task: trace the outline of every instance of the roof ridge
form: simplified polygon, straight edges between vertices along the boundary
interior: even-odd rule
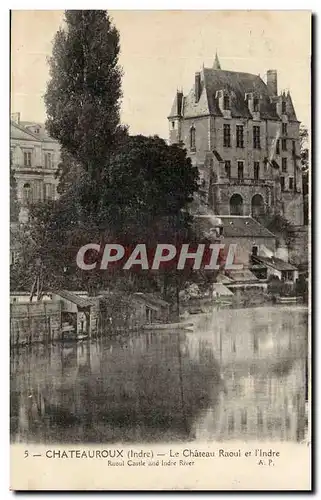
[[[238,74],[254,76],[254,77],[258,78],[264,82],[262,83],[265,83],[263,79],[262,79],[260,75],[253,73],[241,71],[229,70],[222,69],[216,70],[213,68],[208,68],[204,67],[203,69],[204,71],[219,72],[234,73]]]

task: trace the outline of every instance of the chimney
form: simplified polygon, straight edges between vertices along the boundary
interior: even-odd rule
[[[17,113],[12,113],[11,116],[11,121],[12,121],[18,124],[19,126],[20,122],[20,112],[15,112]]]
[[[198,102],[200,98],[201,92],[201,79],[200,72],[196,72],[195,75],[195,101]]]
[[[267,83],[268,91],[271,96],[276,96],[278,95],[277,84],[277,71],[275,70],[268,70],[267,73]]]
[[[178,90],[177,91],[177,116],[181,116],[182,114],[182,110],[183,96],[183,92]]]

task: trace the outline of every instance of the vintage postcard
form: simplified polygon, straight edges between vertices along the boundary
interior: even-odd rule
[[[292,490],[311,490],[311,394],[310,263],[311,13],[307,11],[182,11],[27,10],[11,12],[10,212],[10,398],[11,490]]]

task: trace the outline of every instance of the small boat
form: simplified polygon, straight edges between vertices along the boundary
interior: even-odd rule
[[[89,339],[88,338],[88,335],[76,335],[75,332],[72,336],[68,336],[64,335],[62,338],[62,341],[65,342],[76,342]]]
[[[276,303],[283,304],[291,304],[296,303],[301,300],[299,299],[301,298],[294,296],[296,297],[291,297],[280,296],[276,297]]]
[[[214,305],[231,305],[234,303],[230,300],[218,299],[215,299],[213,302]]]
[[[202,314],[203,312],[201,308],[199,307],[191,307],[189,310],[189,314],[193,315],[196,314]]]

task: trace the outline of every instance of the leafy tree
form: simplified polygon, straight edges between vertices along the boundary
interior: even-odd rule
[[[300,128],[299,135],[300,133],[300,153],[301,165],[303,170],[307,170],[309,167],[309,150],[308,146],[309,136],[308,130],[305,126],[301,125]]]
[[[308,146],[309,136],[307,128],[301,125],[300,130],[300,156],[302,172],[302,185],[304,201],[304,224],[308,224],[309,216],[309,177],[310,173],[309,164],[309,150]]]
[[[185,210],[187,206],[193,199],[193,194],[198,188],[198,171],[196,167],[192,167],[190,160],[186,155],[186,151],[176,145],[167,145],[165,141],[157,137],[145,137],[140,135],[127,138],[110,159],[109,166],[102,172],[101,181],[101,194],[99,212],[96,217],[111,230],[114,236],[120,237],[128,243],[138,241],[144,238],[151,242],[167,241],[175,237],[180,238],[176,231],[187,229],[190,218]]]
[[[48,84],[45,99],[47,114],[46,126],[50,135],[61,144],[62,160],[60,167],[60,175],[59,192],[67,191],[71,181],[78,192],[86,193],[84,210],[94,213],[97,209],[97,190],[101,181],[101,171],[106,168],[106,160],[126,133],[126,128],[120,125],[120,100],[122,95],[121,84],[122,71],[118,64],[119,52],[119,33],[113,25],[107,12],[102,10],[66,10],[65,15],[65,26],[59,29],[54,40],[52,56],[49,60],[51,78]],[[90,204],[86,203],[90,198]]]
[[[258,222],[266,227],[270,231],[275,234],[278,239],[284,240],[287,245],[288,245],[292,242],[293,234],[291,230],[293,226],[283,215],[279,214],[265,214],[257,217]]]
[[[64,150],[68,153],[87,170],[96,172],[105,165],[106,158],[116,143],[118,134],[122,132],[119,115],[121,92],[121,81],[122,73],[118,64],[119,50],[119,33],[113,25],[106,11],[98,10],[66,10],[65,15],[65,27],[59,29],[55,37],[52,56],[49,60],[51,78],[49,82],[45,96],[45,101],[48,118],[46,124],[49,134],[59,142]]]
[[[72,288],[84,288],[92,292],[100,288],[115,287],[126,289],[159,289],[167,282],[166,288],[178,285],[176,274],[173,270],[156,272],[122,270],[116,267],[103,271],[99,269],[99,261],[102,255],[95,256],[98,260],[97,270],[81,271],[76,265],[76,254],[82,245],[92,242],[100,243],[103,251],[104,244],[117,242],[133,248],[137,243],[145,242],[151,249],[161,242],[176,244],[186,241],[191,242],[192,235],[191,218],[187,212],[186,207],[197,189],[198,170],[192,166],[184,150],[176,146],[168,146],[165,141],[157,137],[149,137],[138,136],[128,138],[121,148],[109,158],[106,170],[102,172],[100,189],[96,191],[97,211],[87,213],[84,207],[90,204],[91,198],[84,189],[85,182],[80,186],[65,177],[65,186],[70,185],[57,201],[33,206],[30,211],[29,234],[33,241],[37,242],[37,255],[50,275],[46,276],[46,283],[56,287],[61,286]],[[86,177],[88,173],[80,165],[78,174]],[[179,273],[181,280],[191,273]],[[36,259],[28,260],[32,268]],[[23,266],[28,270],[28,263]]]
[[[15,172],[11,164],[11,158],[10,160],[10,223],[14,223],[18,222],[19,218],[19,205],[17,195],[17,185],[15,177]]]
[[[302,296],[305,303],[308,303],[309,292],[309,288],[308,273],[301,273],[303,274],[299,274],[298,280],[296,282],[296,295],[298,296]]]

